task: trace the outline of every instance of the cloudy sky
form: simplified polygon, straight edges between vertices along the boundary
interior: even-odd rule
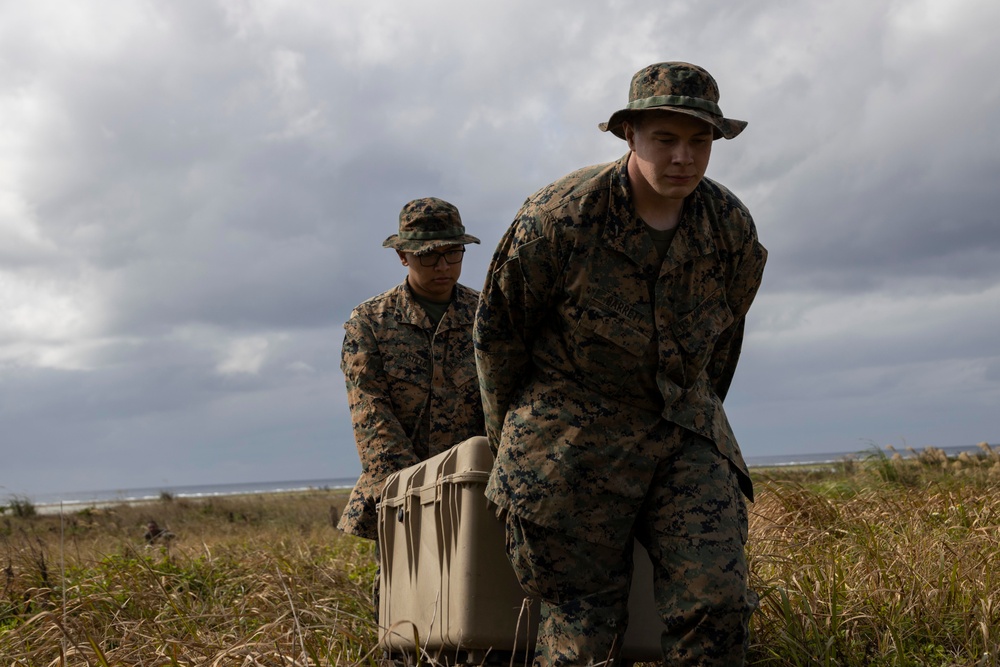
[[[595,127],[626,102],[630,75],[652,61],[687,60],[709,68],[720,84],[725,115],[750,121],[738,140],[717,142],[708,174],[733,189],[751,209],[771,258],[749,322],[744,357],[726,405],[747,456],[859,450],[871,446],[961,446],[1000,441],[1000,79],[999,3],[988,0],[754,0],[381,1],[313,0],[33,0],[30,4],[0,0],[0,496],[79,490],[345,477],[359,473],[339,364],[343,322],[355,304],[403,280],[403,268],[381,241],[396,230],[398,210],[411,198],[433,195],[454,202],[482,246],[469,246],[462,282],[481,288],[489,256],[526,195],[573,169],[618,158],[626,146]]]

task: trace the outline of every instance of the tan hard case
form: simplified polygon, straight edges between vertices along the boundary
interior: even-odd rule
[[[504,527],[483,492],[494,460],[485,437],[473,437],[432,458],[391,475],[386,482],[378,509],[380,567],[379,646],[390,655],[429,658],[450,664],[481,664],[487,656],[500,657],[533,651],[538,620],[538,601],[525,596],[506,557]],[[624,662],[659,661],[661,624],[654,603],[651,564],[644,548],[635,543],[633,578],[629,603],[630,620],[621,657]]]

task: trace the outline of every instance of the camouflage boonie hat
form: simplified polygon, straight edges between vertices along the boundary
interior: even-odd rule
[[[718,103],[720,95],[717,83],[707,71],[697,66],[682,62],[665,62],[651,65],[637,72],[631,80],[628,106],[615,112],[606,123],[601,123],[598,127],[603,131],[609,131],[620,138],[625,139],[622,123],[633,113],[645,110],[665,110],[690,115],[708,122],[713,126],[714,139],[722,137],[729,139],[736,137],[747,125],[746,121],[724,118]]]
[[[381,245],[404,252],[412,252],[418,254],[443,246],[458,244],[480,243],[479,239],[466,233],[458,209],[448,202],[434,197],[415,199],[407,203],[402,209],[399,216],[399,232],[387,238]]]

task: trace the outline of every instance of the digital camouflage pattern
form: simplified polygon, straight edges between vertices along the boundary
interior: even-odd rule
[[[388,475],[429,458],[470,437],[484,434],[484,424],[471,333],[478,292],[459,284],[455,286],[455,297],[436,328],[404,283],[357,306],[346,323],[341,366],[346,378],[348,399],[362,472],[338,525],[341,530],[372,540],[378,536],[375,504]]]
[[[649,495],[636,522],[636,535],[663,576],[654,578],[655,595],[665,620],[665,633],[661,636],[664,664],[732,667],[743,663],[749,617],[756,606],[756,595],[747,589],[747,567],[744,551],[747,532],[747,513],[735,472],[710,441],[663,421],[648,439],[654,448],[669,453],[659,462]],[[631,584],[632,548],[601,546],[560,534],[509,513],[506,518],[508,556],[523,588],[542,600],[535,666],[617,664],[628,619],[628,598]]]
[[[608,122],[599,124],[599,129],[611,132],[620,138],[625,139],[622,123],[632,114],[638,111],[660,109],[686,114],[702,119],[713,126],[715,138],[733,139],[748,125],[746,121],[725,118],[718,104],[720,97],[718,85],[712,76],[703,68],[684,62],[665,62],[647,66],[634,75],[630,84],[629,101],[626,107],[612,114]]]
[[[383,247],[391,248],[404,252],[413,252],[419,254],[441,246],[460,244],[480,243],[479,238],[466,234],[458,209],[453,204],[435,197],[427,197],[413,200],[404,205],[399,216],[399,233],[390,236],[383,243]]]
[[[541,190],[527,201],[497,248],[479,304],[474,332],[488,438],[497,458],[486,490],[490,500],[520,516],[563,533],[612,547],[626,542],[636,512],[649,487],[654,468],[639,444],[661,418],[709,438],[738,469],[746,496],[753,497],[747,468],[722,405],[739,359],[746,314],[759,286],[766,257],[749,212],[729,190],[705,178],[688,198],[674,239],[661,265],[652,242],[631,205],[626,156],[614,163],[582,169]]]
[[[626,155],[616,162],[581,169],[540,190],[526,201],[495,252],[477,312],[474,333],[488,440],[497,457],[485,493],[506,512],[561,536],[587,553],[585,544],[610,555],[599,567],[611,574],[643,524],[650,528],[649,544],[668,545],[654,563],[654,579],[679,585],[657,585],[657,601],[667,625],[685,628],[693,614],[707,623],[685,645],[706,645],[718,636],[700,609],[716,608],[714,586],[728,606],[721,623],[742,638],[746,633],[729,622],[748,616],[743,548],[745,528],[735,521],[721,521],[743,506],[735,487],[752,500],[750,476],[722,405],[737,366],[746,316],[760,284],[766,255],[749,212],[731,192],[706,177],[688,197],[674,237],[662,262],[632,203]],[[596,626],[580,635],[577,621],[556,615],[540,636],[535,665],[548,665],[545,652],[607,639],[607,599],[558,601],[558,597],[542,597],[550,609],[567,606]],[[725,555],[679,549],[677,529],[695,530],[707,521],[726,534],[711,538],[725,545]],[[572,566],[566,579],[550,578],[545,569],[532,570],[533,584],[551,595],[573,595],[568,582],[580,581]],[[522,547],[512,540],[513,557],[557,563],[548,546]],[[685,478],[699,444],[712,443],[714,455]],[[688,435],[666,437],[664,429]]]

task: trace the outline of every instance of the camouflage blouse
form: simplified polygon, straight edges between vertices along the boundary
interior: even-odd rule
[[[470,437],[484,434],[484,423],[470,330],[479,292],[457,284],[454,299],[436,328],[404,283],[357,306],[346,323],[341,366],[344,373],[355,438],[363,470],[338,525],[343,531],[371,539],[376,537],[375,505],[387,475],[429,458]]]
[[[630,448],[642,448],[642,437],[664,419],[712,440],[739,471],[744,494],[753,497],[746,466],[722,406],[740,355],[745,317],[760,284],[766,256],[747,208],[723,186],[705,178],[687,199],[677,231],[662,263],[631,201],[626,156],[614,163],[589,167],[570,174],[528,198],[494,254],[477,313],[474,334],[484,402],[487,435],[497,458],[487,489],[489,499],[533,521],[597,543],[620,544],[631,528],[631,518],[653,471]]]

